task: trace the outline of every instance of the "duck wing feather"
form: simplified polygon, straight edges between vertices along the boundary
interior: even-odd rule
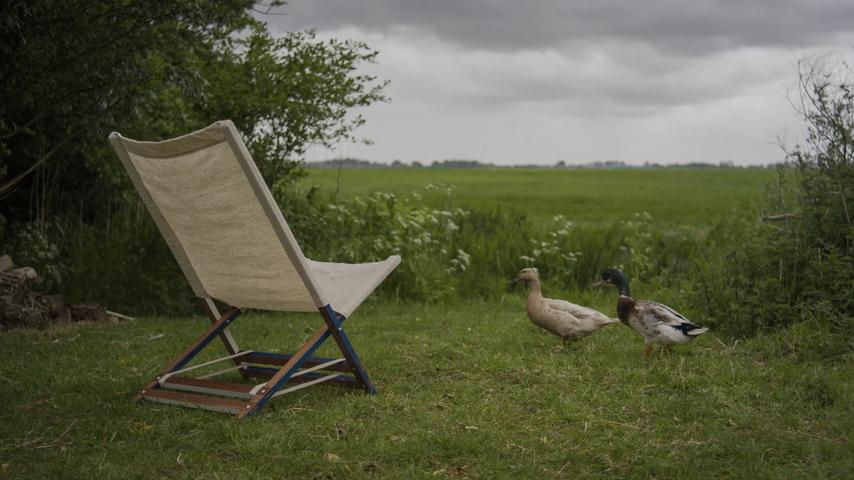
[[[636,301],[637,314],[645,324],[652,327],[655,326],[665,325],[679,331],[684,335],[689,336],[694,336],[706,333],[708,329],[695,324],[669,306],[653,301]]]
[[[594,309],[578,305],[564,300],[554,299],[547,299],[546,305],[550,309],[568,313],[582,322],[591,322],[600,325],[617,322],[618,320],[610,317]]]

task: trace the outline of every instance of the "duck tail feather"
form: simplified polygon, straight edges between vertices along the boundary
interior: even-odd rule
[[[688,331],[686,334],[689,336],[698,336],[707,333],[709,329],[706,327],[700,327]]]

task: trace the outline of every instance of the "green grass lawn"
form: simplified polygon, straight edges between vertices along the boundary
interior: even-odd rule
[[[819,359],[822,341],[802,325],[776,334],[733,343],[709,334],[686,346],[648,360],[642,358],[643,341],[628,328],[616,324],[568,348],[527,321],[520,292],[487,303],[403,304],[374,299],[357,311],[346,327],[380,393],[376,397],[332,386],[316,386],[275,399],[257,416],[240,422],[229,415],[133,401],[134,394],[209,325],[205,318],[145,318],[118,324],[57,325],[43,330],[21,329],[0,332],[0,478],[296,478],[849,478],[854,466],[851,435],[854,430],[854,359],[850,353]],[[336,170],[310,170],[303,184],[319,183],[323,191],[349,197],[377,191],[421,192],[421,203],[488,210],[498,207],[524,212],[540,223],[558,214],[583,224],[606,224],[629,219],[635,212],[651,212],[657,226],[708,229],[734,210],[759,199],[772,172],[761,170],[575,170],[507,169],[484,170],[344,169],[338,186]],[[238,320],[232,329],[241,347],[290,353],[321,324],[317,315],[250,313]],[[689,315],[698,311],[677,288],[648,293],[640,282],[637,295],[666,302]],[[614,292],[584,291],[569,298],[612,313]],[[218,343],[200,361],[224,354]],[[328,347],[317,355],[337,355]],[[449,184],[455,187],[450,201],[446,193]],[[442,186],[425,192],[427,184]]]
[[[0,403],[0,478],[609,478],[849,478],[854,466],[851,437],[854,420],[852,358],[848,356],[816,362],[798,357],[798,339],[759,339],[728,346],[712,335],[648,361],[641,356],[642,340],[627,328],[617,324],[565,349],[527,321],[519,294],[495,302],[438,306],[368,303],[348,323],[348,331],[380,393],[374,397],[332,386],[313,387],[274,400],[260,415],[241,422],[228,415],[149,403],[133,403],[134,393],[209,324],[202,318],[144,318],[120,324],[90,324],[14,330],[0,333]],[[320,324],[317,315],[248,315],[233,326],[235,335],[244,348],[290,351]],[[590,292],[577,299],[611,312],[613,292]]]
[[[302,181],[305,186],[317,184],[323,192],[345,196],[366,195],[375,191],[394,192],[402,195],[417,191],[424,193],[423,188],[430,184],[442,187],[424,195],[422,201],[440,208],[447,200],[447,185],[453,185],[453,205],[481,210],[499,208],[523,211],[540,223],[560,214],[577,222],[595,224],[626,220],[635,213],[646,211],[659,221],[669,226],[708,226],[716,223],[736,209],[761,198],[764,185],[774,178],[773,170],[753,169],[532,169],[528,168],[478,169],[388,168],[376,169],[341,169],[323,169],[309,168],[307,177]]]

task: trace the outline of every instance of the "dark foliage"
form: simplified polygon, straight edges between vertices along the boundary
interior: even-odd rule
[[[140,209],[138,199],[106,139],[113,129],[135,139],[161,139],[179,135],[227,118],[235,122],[269,182],[298,177],[300,157],[308,144],[327,144],[354,137],[354,132],[365,120],[351,110],[382,100],[385,83],[355,71],[358,64],[374,61],[376,53],[360,42],[316,39],[313,32],[295,32],[273,39],[263,23],[250,14],[254,1],[139,0],[97,1],[14,0],[0,3],[0,191],[3,225],[0,247],[23,258],[43,258],[50,252],[61,288],[73,298],[122,304],[162,305],[166,297],[176,302],[187,295],[175,285],[177,268],[149,218]],[[44,251],[18,237],[37,232]]]
[[[841,342],[850,342],[850,332],[854,325],[854,257],[851,252],[854,238],[851,210],[854,199],[854,96],[847,66],[840,67],[841,76],[804,62],[801,72],[800,107],[809,131],[806,143],[790,152],[788,166],[779,170],[777,182],[769,187],[769,199],[758,223],[750,219],[761,216],[741,217],[720,228],[708,247],[723,254],[698,265],[697,295],[718,330],[742,336],[807,320],[836,331]]]

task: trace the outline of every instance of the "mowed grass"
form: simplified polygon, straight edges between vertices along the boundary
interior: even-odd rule
[[[525,317],[521,292],[495,302],[436,306],[368,303],[348,321],[347,329],[380,393],[373,397],[345,388],[317,386],[275,399],[260,415],[241,422],[224,414],[133,401],[133,395],[209,324],[202,318],[146,318],[119,324],[91,324],[7,331],[0,334],[0,426],[0,478],[300,478],[849,478],[854,466],[851,437],[854,420],[851,356],[814,363],[797,356],[797,341],[760,339],[731,345],[710,334],[668,354],[644,360],[641,339],[623,325],[614,325],[562,350],[560,341],[534,327]],[[290,351],[320,325],[317,315],[249,314],[235,322],[233,332],[244,348]],[[611,312],[614,292],[585,292],[577,300]]]
[[[583,224],[600,224],[626,220],[636,213],[646,211],[664,225],[706,228],[731,214],[733,209],[742,208],[760,198],[764,187],[775,175],[774,170],[760,169],[569,169],[519,168],[445,169],[423,168],[337,169],[307,168],[308,175],[302,182],[304,186],[317,185],[325,193],[349,197],[380,191],[405,195],[417,191],[424,194],[424,187],[430,184],[441,187],[422,196],[422,201],[435,207],[442,207],[448,203],[447,186],[453,185],[453,206],[480,210],[509,209],[525,212],[537,223],[544,222],[559,214]]]

